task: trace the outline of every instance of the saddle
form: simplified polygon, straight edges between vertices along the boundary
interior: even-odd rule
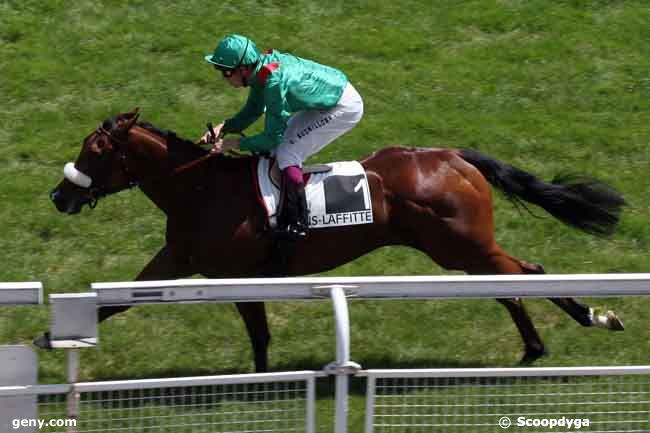
[[[331,166],[324,164],[315,164],[310,166],[304,166],[302,170],[303,170],[303,175],[305,179],[305,184],[308,180],[310,175],[330,172],[333,168]],[[269,176],[274,186],[280,189],[282,184],[281,180],[282,174],[278,164],[277,159],[273,160],[273,161]]]
[[[369,185],[363,167],[356,161],[334,162],[326,165],[316,165],[304,168],[305,188],[307,203],[309,210],[309,228],[322,228],[346,225],[368,224],[373,222]],[[280,171],[275,160],[261,157],[253,161],[254,180],[261,206],[266,210],[269,225],[272,229],[276,227],[278,213],[281,209],[280,205],[282,184]]]
[[[373,223],[373,217],[370,190],[364,169],[358,161],[345,161],[326,164],[320,164],[304,167],[305,192],[309,214],[309,230]],[[252,168],[258,199],[266,217],[265,231],[277,228],[279,214],[282,209],[282,174],[276,160],[264,157],[254,159]],[[296,246],[294,243],[285,241],[277,237],[273,243],[273,250],[266,274],[272,276],[285,276],[287,271],[287,260],[294,255]]]

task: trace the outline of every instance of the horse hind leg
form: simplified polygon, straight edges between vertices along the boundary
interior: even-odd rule
[[[474,256],[473,259],[459,256],[454,264],[449,262],[450,256],[443,257],[444,254],[436,254],[430,251],[429,256],[437,262],[442,264],[447,263],[446,268],[463,270],[469,274],[507,274],[544,273],[540,265],[533,265],[510,257],[497,247],[490,252]],[[524,342],[525,352],[520,362],[523,366],[530,364],[548,353],[523,303],[521,298],[505,298],[496,300],[507,309]],[[480,251],[474,248],[474,252]],[[467,250],[471,250],[468,246]]]
[[[525,349],[524,355],[520,361],[521,365],[528,365],[548,353],[527,311],[524,306],[523,301],[519,298],[508,298],[506,299],[497,299],[508,311],[520,334],[524,343]]]
[[[496,300],[507,308],[515,324],[519,331],[525,346],[525,352],[520,362],[523,365],[529,365],[541,357],[547,355],[548,353],[527,311],[524,306],[522,298],[512,298],[510,299],[498,299]],[[502,274],[543,273],[543,269],[540,265],[536,265],[512,258],[500,250],[496,255],[491,256],[489,262],[493,268],[492,268],[489,273]]]
[[[572,298],[549,298],[549,300],[566,312],[575,320],[584,327],[590,327],[592,326],[605,329],[612,331],[623,331],[624,327],[623,323],[613,311],[609,310],[603,313],[595,309],[579,303]]]
[[[594,326],[606,329],[612,331],[623,331],[624,327],[623,323],[615,312],[608,310],[603,314],[599,314],[598,310],[590,309],[593,325]]]
[[[596,310],[578,302],[574,298],[562,297],[560,298],[547,298],[552,302],[559,307],[582,326],[587,327],[593,326],[615,331],[620,331],[624,330],[623,323],[614,312],[610,310],[602,314]],[[538,264],[531,264],[520,260],[520,264],[525,274],[544,274],[545,272],[542,266]]]
[[[613,331],[623,331],[624,327],[623,323],[613,311],[609,310],[602,314],[596,310],[578,302],[573,298],[564,297],[560,298],[547,298],[552,302],[559,307],[582,326],[587,327],[593,326],[606,329]],[[534,265],[521,261],[522,269],[528,274],[541,274],[546,273],[541,265]]]

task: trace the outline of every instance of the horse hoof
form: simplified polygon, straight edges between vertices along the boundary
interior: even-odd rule
[[[623,323],[613,311],[609,310],[604,314],[596,314],[592,312],[592,323],[594,326],[613,331],[623,331],[624,327]]]
[[[50,336],[49,332],[47,332],[33,340],[33,344],[37,347],[41,349],[48,350],[52,350]]]
[[[544,348],[539,349],[527,349],[522,359],[520,360],[519,365],[524,366],[530,365],[540,358],[549,354],[549,352]]]
[[[623,331],[624,327],[623,323],[613,311],[608,311],[606,315],[607,319],[607,329],[614,331]]]

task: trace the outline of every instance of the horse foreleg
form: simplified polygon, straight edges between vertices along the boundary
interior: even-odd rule
[[[271,340],[265,308],[264,302],[241,302],[236,304],[237,308],[245,323],[254,353],[256,372],[266,372],[268,369],[268,346]]]
[[[140,281],[149,280],[153,280],[174,279],[193,274],[183,266],[178,264],[174,259],[167,246],[164,246],[156,255],[145,267],[135,279]],[[131,306],[100,306],[98,309],[98,322],[102,322],[115,314],[121,313],[129,309]],[[40,348],[48,350],[52,348],[49,331],[45,333],[33,340],[33,344]]]
[[[192,272],[176,262],[172,254],[166,245],[157,253],[138,275],[135,279],[137,281],[143,281],[175,279],[192,275]],[[107,306],[98,308],[98,320],[100,323],[114,315],[128,310],[131,306]]]

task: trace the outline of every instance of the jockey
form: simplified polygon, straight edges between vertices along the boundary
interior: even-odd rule
[[[224,152],[234,149],[239,149],[254,152],[268,152],[276,157],[282,173],[283,182],[284,206],[279,219],[281,230],[291,241],[307,236],[308,222],[308,212],[305,195],[302,167],[306,159],[355,126],[361,119],[363,112],[362,98],[341,71],[318,63],[274,50],[260,53],[252,40],[239,35],[229,35],[220,41],[213,54],[205,56],[205,60],[221,72],[230,85],[236,88],[251,87],[246,104],[238,113],[215,127],[216,140],[208,130],[200,141],[204,143],[214,143],[213,152]],[[243,138],[222,138],[223,134],[241,132],[258,119],[264,112],[266,116],[263,133]]]

